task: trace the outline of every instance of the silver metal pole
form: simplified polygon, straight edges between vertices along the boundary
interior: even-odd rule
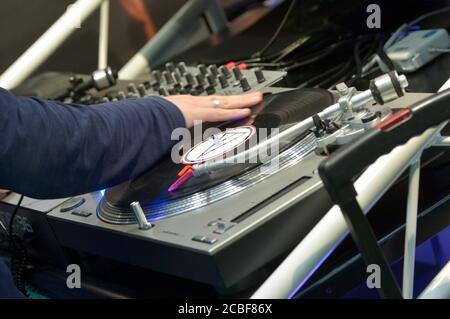
[[[409,173],[409,185],[407,203],[407,211],[405,237],[404,257],[403,278],[403,297],[406,299],[413,299],[414,274],[415,254],[417,221],[418,203],[420,176],[420,157],[410,166]]]
[[[77,27],[73,25],[74,21],[83,22],[99,7],[104,0],[78,0],[24,53],[20,56],[18,60],[3,73],[0,78],[0,87],[7,89],[12,89],[21,83],[33,73],[74,31]]]
[[[124,79],[134,79],[143,73],[148,72],[152,65],[156,65],[170,58],[186,45],[188,44],[190,38],[189,35],[194,33],[198,28],[201,16],[205,15],[209,23],[212,28],[212,32],[217,34],[227,31],[227,26],[226,19],[217,0],[190,0],[161,28],[154,38],[149,41],[119,72],[119,78]]]
[[[109,29],[110,7],[110,0],[103,0],[105,1],[101,4],[100,13],[99,39],[98,63],[98,69],[105,69],[108,65],[108,57],[109,35]]]

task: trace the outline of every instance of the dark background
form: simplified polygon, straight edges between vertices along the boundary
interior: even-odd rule
[[[75,2],[72,0],[1,0],[0,7],[0,72],[4,71],[41,35],[65,12],[68,5]],[[53,70],[85,73],[89,73],[96,69],[97,64],[99,15],[98,10],[76,30],[72,35],[37,72]],[[110,41],[109,64],[117,68],[122,66],[147,42],[144,27],[125,12],[118,0],[111,0]],[[146,0],[148,10],[156,27],[163,25],[177,10],[186,1],[182,0]]]
[[[380,0],[376,1],[364,0],[301,0],[288,25],[272,49],[276,49],[292,40],[303,30],[331,21],[357,33],[366,33],[370,31],[364,25],[368,14],[364,11],[368,3],[378,3],[382,9],[382,30],[372,30],[389,34],[401,24],[421,14],[450,4],[448,0]],[[0,9],[0,74],[4,71],[55,21],[64,13],[68,5],[75,0],[1,0]],[[84,73],[90,73],[97,68],[98,36],[99,15],[97,11],[75,31],[72,35],[34,74],[46,71],[54,71]],[[143,25],[133,19],[122,7],[119,0],[111,0],[109,64],[115,68],[121,68],[147,41]],[[230,39],[212,50],[196,48],[183,57],[192,56],[192,60],[223,60],[236,59],[236,56],[251,54],[265,43],[281,20],[284,10],[278,10],[237,38]],[[161,27],[187,0],[144,0],[156,28]],[[221,0],[225,6],[237,2],[258,2],[258,0]],[[432,19],[425,24],[431,28],[436,21]],[[448,25],[450,21],[442,21],[436,24],[442,26]]]

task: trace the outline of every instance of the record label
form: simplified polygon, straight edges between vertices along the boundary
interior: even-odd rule
[[[226,131],[215,134],[203,142],[196,145],[192,148],[182,157],[181,162],[185,164],[196,164],[211,160],[221,156],[233,150],[247,141],[256,133],[256,128],[253,126],[243,126],[227,129]]]

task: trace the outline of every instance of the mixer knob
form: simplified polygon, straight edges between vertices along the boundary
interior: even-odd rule
[[[221,76],[220,74],[218,78],[222,88],[227,88],[229,85],[228,81],[225,75],[222,74]]]
[[[254,72],[257,79],[258,83],[262,83],[266,81],[265,75],[264,74],[262,70],[262,69],[259,68],[254,71],[256,72]]]
[[[163,87],[158,90],[158,94],[162,96],[167,96],[170,94],[168,93],[166,88]]]
[[[204,92],[204,88],[203,85],[199,84],[195,87],[195,91],[196,95],[198,95]],[[192,95],[192,92],[191,93]]]
[[[173,85],[177,86],[181,86],[181,79],[180,75],[176,72],[173,72],[172,75],[172,79],[173,77],[175,84]]]
[[[203,64],[199,64],[198,67],[198,69],[203,76],[206,76],[208,73],[208,71],[205,65]]]
[[[169,95],[175,95],[180,94],[180,87],[172,87],[171,89],[170,87],[168,91]]]
[[[188,73],[186,65],[184,62],[180,62],[178,65],[178,69],[181,75],[183,76]]]
[[[147,91],[151,89],[152,87],[152,85],[150,81],[146,81],[142,83],[144,84],[143,85],[144,87]]]
[[[192,74],[191,73],[187,73],[185,76],[186,81],[188,86],[192,87],[191,88],[195,86],[195,80]]]
[[[118,100],[122,100],[126,99],[126,96],[124,92],[123,91],[119,91],[117,94],[117,98]]]
[[[172,76],[169,72],[165,71],[164,72],[163,70],[162,75],[167,84],[173,84],[174,82],[174,80]]]
[[[233,73],[236,80],[239,81],[240,81],[243,76],[241,71],[238,67],[234,67],[232,70]]]
[[[165,65],[166,69],[170,74],[174,72],[176,72],[176,68],[174,63],[172,62],[167,62]]]
[[[152,74],[154,78],[157,82],[161,82],[162,78],[161,72],[159,70],[155,70],[151,72],[153,73]]]
[[[179,90],[179,94],[185,95],[186,93],[187,95],[191,94],[191,87],[187,86],[183,86],[185,87],[181,87]]]
[[[219,74],[219,71],[216,65],[210,65],[208,68],[210,74],[214,75],[216,78]]]
[[[137,89],[140,96],[143,97],[147,96],[147,92],[146,88],[144,84],[139,84]]]
[[[106,103],[110,102],[110,99],[108,97],[104,97],[101,99],[101,103]]]
[[[127,89],[128,87],[128,92],[135,94],[137,93],[137,88],[135,84],[133,83],[129,83]]]
[[[208,86],[205,90],[207,94],[207,95],[211,95],[216,93],[216,91],[214,87],[212,86]]]
[[[209,86],[216,86],[217,84],[216,78],[213,74],[209,74],[207,77],[208,82]]]
[[[151,87],[155,90],[158,90],[160,87],[160,82],[156,81],[152,81],[151,83]]]
[[[198,83],[198,84],[202,86],[206,84],[205,82],[205,78],[203,74],[198,74],[196,75],[196,79]]]
[[[247,78],[246,77],[242,77],[240,80],[240,83],[242,88],[244,92],[246,92],[252,89],[251,88],[251,87],[249,83]]]
[[[225,66],[221,66],[220,68],[219,66],[219,71],[228,79],[232,77],[232,75],[228,68]]]

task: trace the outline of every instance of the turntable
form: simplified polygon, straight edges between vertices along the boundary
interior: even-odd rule
[[[149,171],[136,179],[102,192],[91,193],[75,199],[48,214],[51,225],[62,246],[168,274],[212,285],[220,290],[237,285],[275,259],[284,255],[306,236],[331,207],[331,202],[317,172],[317,167],[331,147],[354,138],[373,122],[377,121],[389,107],[380,105],[396,96],[394,86],[387,84],[395,77],[391,74],[378,80],[372,88],[377,91],[381,83],[385,88],[373,94],[370,90],[357,94],[350,89],[341,88],[335,93],[318,89],[285,90],[269,88],[263,103],[255,108],[253,116],[245,121],[226,123],[220,127],[219,138],[226,137],[227,128],[241,136],[238,145],[245,144],[242,155],[277,138],[281,150],[266,161],[228,165],[221,160],[209,162],[196,161],[203,152],[191,157],[193,150],[184,154],[184,162],[192,166],[172,162],[170,156],[162,160]],[[190,169],[195,176],[175,189],[168,190],[180,173]],[[334,131],[326,117],[338,113],[335,119],[348,121],[342,130]],[[258,132],[264,128],[268,133],[265,139],[259,140],[256,146],[247,145],[249,137]],[[139,217],[129,204],[138,205],[144,219],[152,227],[142,227]],[[352,108],[368,110],[351,117],[347,114]],[[396,83],[402,89],[406,83]]]
[[[156,165],[147,173],[136,179],[106,191],[97,210],[99,218],[106,222],[117,224],[135,223],[136,219],[130,208],[130,202],[139,201],[143,207],[148,220],[152,221],[173,216],[209,205],[231,195],[240,193],[272,174],[279,172],[287,164],[291,165],[293,157],[300,161],[315,148],[315,140],[312,133],[305,133],[298,137],[287,140],[281,141],[280,152],[289,148],[289,152],[280,156],[279,167],[263,173],[265,167],[256,167],[261,164],[239,164],[223,170],[192,179],[176,190],[168,191],[176,176],[183,168],[183,164],[174,163],[169,156]],[[227,124],[227,128],[218,136],[222,143],[221,148],[226,147],[225,142],[229,135],[236,135],[231,138],[231,145],[243,137],[242,143],[249,140],[252,134],[259,135],[259,132],[267,133],[268,138],[275,127],[281,132],[303,119],[313,115],[334,102],[334,96],[328,91],[315,89],[294,90],[272,95],[267,95],[263,104],[255,108],[253,118]],[[188,164],[203,163],[205,159],[194,158],[195,147],[184,155],[184,163]],[[208,140],[201,144],[208,144]],[[260,141],[264,137],[259,136]]]

